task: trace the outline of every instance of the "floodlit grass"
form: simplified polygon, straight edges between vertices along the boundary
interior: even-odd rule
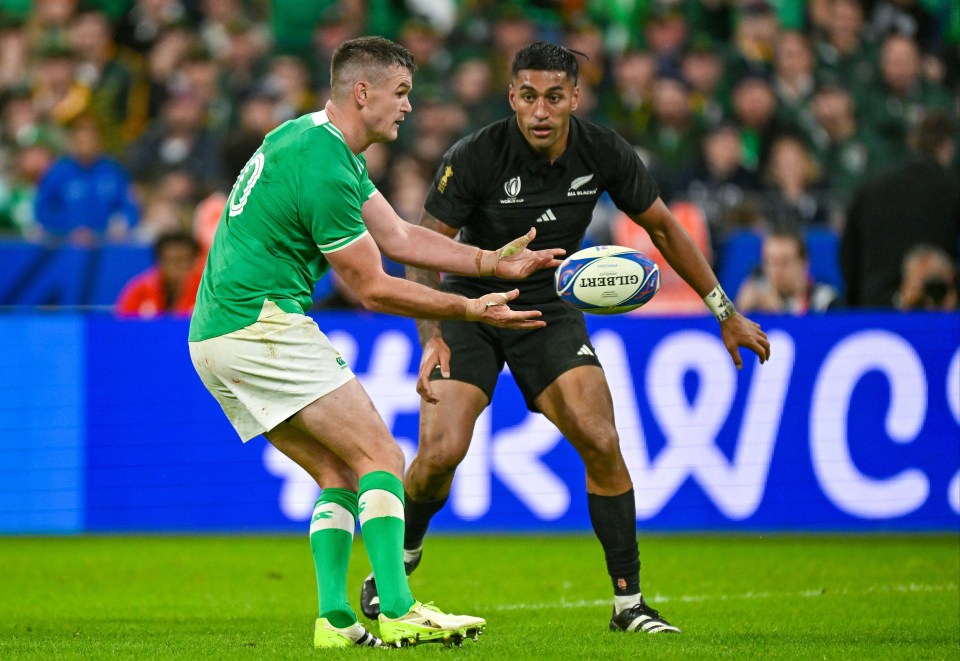
[[[486,616],[489,628],[476,644],[469,640],[458,650],[435,645],[385,652],[365,649],[336,653],[312,650],[312,627],[316,609],[315,584],[306,537],[144,537],[0,538],[0,658],[254,659],[357,658],[397,655],[407,658],[438,655],[492,659],[758,658],[831,659],[960,659],[960,539],[957,535],[913,536],[672,536],[640,538],[646,598],[685,633],[679,636],[608,633],[610,598],[600,548],[591,536],[429,536],[423,564],[410,580],[415,596],[448,610]],[[350,596],[356,610],[360,583],[370,567],[359,541],[351,564]]]

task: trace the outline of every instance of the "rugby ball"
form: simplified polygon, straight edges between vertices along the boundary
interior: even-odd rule
[[[640,251],[620,246],[607,245],[590,247],[579,251],[565,259],[554,273],[556,294],[566,303],[584,312],[596,314],[618,314],[639,308],[653,298],[660,286],[660,273],[658,265]]]

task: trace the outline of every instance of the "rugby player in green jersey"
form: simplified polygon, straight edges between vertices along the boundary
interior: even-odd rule
[[[269,134],[239,174],[223,211],[202,279],[189,334],[190,356],[202,381],[218,402],[244,442],[261,434],[281,452],[305,469],[322,489],[309,528],[319,594],[319,612],[313,640],[317,648],[392,645],[475,636],[486,624],[483,618],[447,614],[412,597],[403,566],[404,511],[402,477],[404,456],[350,368],[311,318],[305,315],[317,280],[332,267],[370,310],[422,318],[473,320],[501,328],[530,329],[545,326],[538,311],[516,311],[507,306],[518,290],[471,298],[445,293],[384,273],[380,250],[395,261],[419,267],[463,274],[523,278],[540,269],[557,267],[562,249],[526,250],[535,230],[496,250],[480,250],[403,221],[370,182],[362,153],[371,143],[393,141],[411,106],[408,97],[413,84],[414,59],[407,49],[381,37],[363,37],[343,43],[331,57],[331,97],[324,109],[287,122]],[[380,590],[379,639],[360,624],[346,597],[346,573],[357,519]]]

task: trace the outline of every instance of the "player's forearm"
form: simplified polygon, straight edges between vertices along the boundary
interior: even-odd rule
[[[455,273],[462,275],[477,275],[480,267],[478,256],[491,251],[481,251],[476,247],[460,243],[435,231],[416,225],[407,225],[404,229],[406,235],[403,240],[394,242],[389,245],[381,245],[381,248],[391,259],[416,268]]]
[[[650,235],[653,242],[669,265],[702,297],[710,293],[718,284],[716,276],[706,259],[688,234],[678,224],[669,226],[662,231],[652,231]]]
[[[432,289],[439,291],[441,282],[440,274],[436,271],[407,266],[406,271],[406,278],[411,281]],[[418,318],[416,321],[419,339],[421,346],[425,346],[430,340],[441,336],[441,331],[439,321],[434,319],[422,319]]]
[[[428,320],[453,319],[465,319],[467,315],[467,299],[461,296],[445,293],[418,283],[392,277],[388,277],[358,293],[365,308],[373,311]]]

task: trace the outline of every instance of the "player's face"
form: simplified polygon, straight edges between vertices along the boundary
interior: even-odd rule
[[[370,82],[365,89],[366,97],[366,127],[371,142],[388,142],[396,140],[400,124],[405,120],[405,115],[412,110],[409,95],[413,85],[411,72],[404,67],[396,66],[386,72],[381,79]]]
[[[518,126],[524,137],[534,150],[546,156],[552,161],[559,157],[566,147],[571,113],[576,110],[579,98],[579,89],[564,71],[550,71],[520,70],[513,79],[509,92],[510,105],[516,112]]]

